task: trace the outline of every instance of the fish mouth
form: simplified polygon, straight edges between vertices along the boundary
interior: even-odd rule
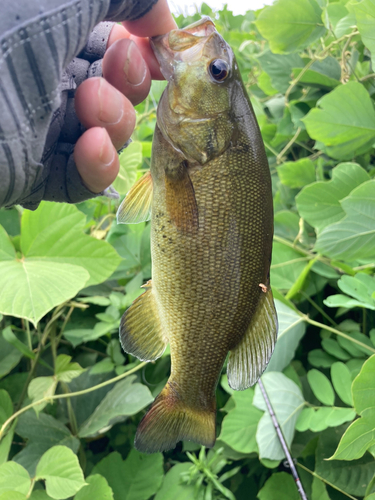
[[[172,79],[174,70],[175,63],[179,61],[183,61],[187,59],[191,60],[195,60],[201,57],[204,47],[206,41],[212,36],[218,35],[214,24],[210,17],[204,16],[203,18],[183,29],[176,29],[166,34],[151,38],[150,43],[154,53],[159,63],[162,74],[168,81]],[[189,50],[188,55],[184,52]]]

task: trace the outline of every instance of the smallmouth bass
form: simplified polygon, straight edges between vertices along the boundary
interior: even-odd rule
[[[118,222],[135,223],[151,219],[152,280],[144,286],[146,290],[122,316],[120,338],[124,350],[145,361],[155,360],[161,356],[169,341],[171,357],[171,373],[168,382],[140,423],[136,433],[135,446],[139,451],[151,453],[171,449],[181,440],[191,440],[212,448],[216,438],[216,408],[215,391],[226,356],[230,352],[227,366],[228,382],[233,389],[242,390],[256,383],[269,361],[277,337],[277,319],[269,279],[273,231],[273,210],[270,173],[264,147],[255,115],[242,82],[233,52],[216,30],[210,18],[206,17],[186,28],[152,39],[151,44],[168,84],[159,103],[152,149],[151,170],[134,185],[119,208]]]

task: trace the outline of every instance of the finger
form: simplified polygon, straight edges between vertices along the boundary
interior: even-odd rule
[[[128,39],[119,39],[107,50],[104,56],[102,65],[104,78],[121,92],[135,105],[143,101],[147,96],[149,92],[151,84],[151,78],[149,69],[142,56],[140,51],[135,43]]]
[[[125,21],[123,24],[130,33],[138,37],[151,37],[164,34],[172,30],[178,28],[173,18],[168,6],[167,0],[159,0],[152,8],[152,9],[141,18],[134,21]]]
[[[85,185],[94,193],[100,193],[110,185],[115,179],[119,170],[119,161],[117,153],[107,132],[104,128],[94,127],[86,131],[77,141],[74,151],[74,159],[79,173]]]
[[[96,77],[85,80],[78,88],[75,95],[75,107],[77,115],[82,124],[87,128],[96,127],[105,127],[116,149],[121,148],[124,143],[129,139],[134,129],[136,120],[134,108],[128,99],[103,78]]]

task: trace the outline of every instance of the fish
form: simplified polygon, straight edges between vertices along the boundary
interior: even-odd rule
[[[124,313],[120,327],[120,338],[123,350],[143,361],[153,361],[159,358],[170,343],[171,368],[169,380],[137,427],[134,447],[145,454],[173,449],[180,440],[190,440],[212,448],[216,438],[216,389],[228,352],[227,373],[229,386],[236,390],[243,390],[255,384],[269,362],[277,338],[277,317],[270,285],[270,268],[273,233],[273,207],[270,171],[257,120],[243,83],[233,51],[217,31],[210,17],[204,17],[194,24],[151,39],[151,45],[168,83],[157,107],[157,120],[152,145],[151,168],[131,189],[120,206],[117,217],[119,223],[137,223],[151,219],[152,279],[143,286],[145,290]]]

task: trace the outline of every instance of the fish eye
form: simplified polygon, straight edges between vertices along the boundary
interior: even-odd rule
[[[211,74],[211,75],[215,80],[219,82],[224,81],[227,77],[229,73],[229,68],[227,63],[223,60],[219,59],[215,59],[210,63],[209,70]]]

